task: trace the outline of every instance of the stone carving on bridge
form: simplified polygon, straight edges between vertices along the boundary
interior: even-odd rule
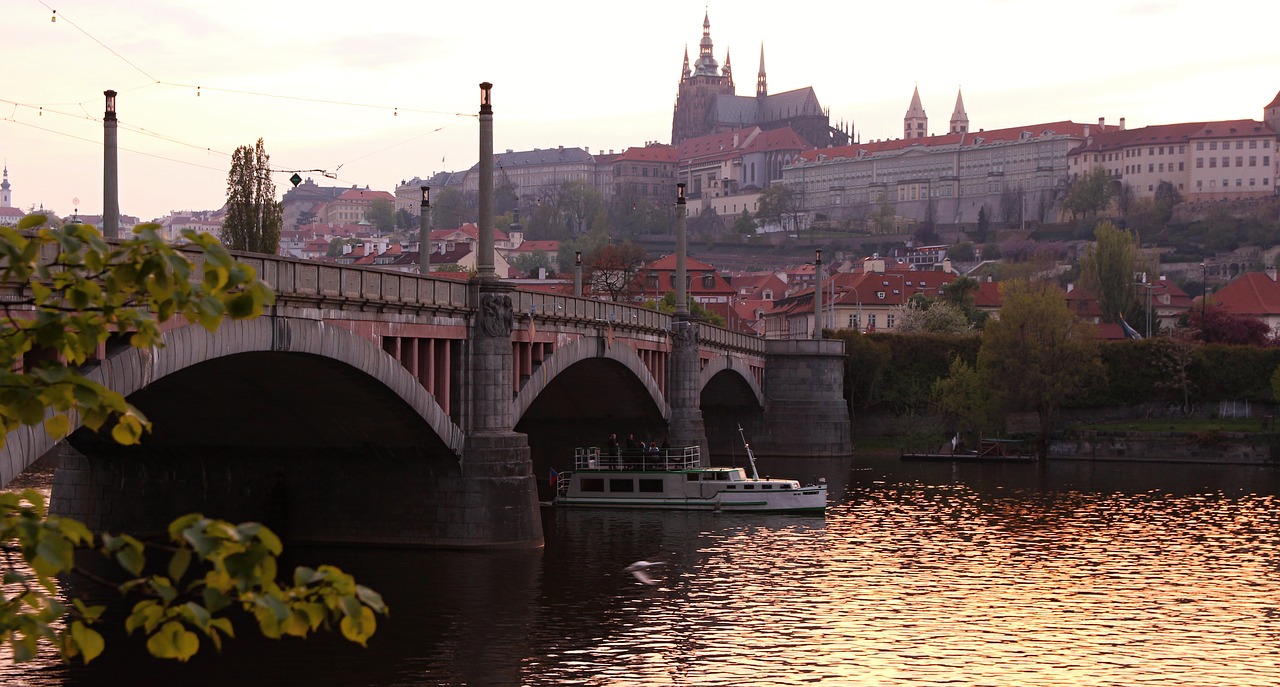
[[[697,333],[696,326],[691,322],[686,321],[674,323],[673,332],[672,330],[673,349],[692,349],[696,347],[697,341]]]
[[[513,308],[511,298],[506,294],[486,293],[481,295],[479,315],[479,322],[481,330],[487,335],[493,337],[510,336],[513,329]]]

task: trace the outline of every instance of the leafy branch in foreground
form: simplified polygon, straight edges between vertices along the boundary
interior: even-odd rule
[[[142,631],[151,655],[185,661],[199,650],[201,634],[219,649],[223,638],[235,636],[228,612],[238,607],[256,619],[260,633],[270,638],[301,637],[336,624],[346,639],[363,645],[376,629],[376,614],[388,613],[380,596],[334,566],[295,569],[291,584],[277,582],[277,559],[282,549],[280,539],[261,523],[234,524],[190,513],[171,522],[166,544],[146,543],[127,534],[97,536],[75,519],[48,515],[42,494],[29,489],[20,493],[0,493],[0,645],[9,645],[15,662],[34,659],[42,641],[50,643],[65,658],[92,661],[106,646],[95,625],[103,621],[106,606],[64,601],[57,577],[71,575],[118,588],[125,596],[138,598],[124,624],[128,633]],[[239,262],[210,234],[182,233],[196,259],[161,239],[158,224],[140,224],[129,239],[109,244],[89,225],[49,226],[46,216],[24,217],[17,230],[0,226],[0,308],[0,437],[17,428],[42,424],[51,437],[62,438],[79,422],[95,432],[111,422],[111,437],[120,444],[136,444],[151,425],[123,396],[80,373],[114,335],[139,348],[163,346],[161,325],[176,318],[214,330],[226,319],[256,318],[275,296],[249,266]],[[123,583],[104,579],[76,564],[77,551],[96,550],[114,561],[130,575]],[[169,554],[163,575],[147,569],[147,550],[156,548]]]
[[[132,577],[114,586],[123,594],[141,597],[124,622],[127,633],[141,630],[147,638],[146,647],[156,657],[185,661],[199,651],[201,634],[220,650],[223,636],[234,637],[233,621],[221,613],[237,606],[255,618],[265,637],[302,636],[337,623],[344,637],[363,646],[376,629],[376,614],[388,613],[380,596],[334,566],[298,567],[289,586],[277,582],[277,558],[283,549],[280,540],[266,527],[257,523],[233,524],[192,514],[175,519],[168,528],[169,545],[158,547],[170,553],[164,574],[146,574],[148,545],[129,535],[102,535],[97,551],[112,559]],[[104,584],[113,584],[75,564],[76,551],[95,548],[95,535],[74,519],[48,516],[39,491],[0,494],[0,555],[3,559],[5,593],[0,609],[0,638],[11,647],[15,662],[35,658],[40,640],[49,641],[67,660],[80,656],[87,664],[105,649],[104,637],[91,627],[102,620],[106,607],[73,599],[70,607],[59,598],[55,576],[71,574]],[[203,574],[192,570],[193,562],[204,567]]]

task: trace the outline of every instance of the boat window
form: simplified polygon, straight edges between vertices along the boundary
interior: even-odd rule
[[[733,490],[737,489],[737,485],[732,484],[727,487],[729,490]]]
[[[762,489],[769,490],[773,488],[773,484],[764,484],[760,486]]]
[[[715,477],[717,481],[729,481],[729,474],[726,472],[718,472]]]
[[[751,490],[755,489],[755,485],[751,484],[742,485],[745,490]]]
[[[639,491],[647,493],[659,493],[663,492],[663,479],[639,479]]]
[[[582,492],[604,492],[604,480],[601,478],[582,478],[580,481],[580,488]]]
[[[693,482],[695,481],[699,481],[700,477],[700,473],[694,473],[686,473],[686,477],[687,481]]]
[[[634,480],[629,478],[609,478],[609,492],[635,492],[635,487]]]

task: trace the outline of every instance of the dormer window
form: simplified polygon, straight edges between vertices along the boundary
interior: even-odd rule
[[[876,291],[877,298],[882,300],[886,298],[886,293],[883,291],[878,291],[877,293]]]

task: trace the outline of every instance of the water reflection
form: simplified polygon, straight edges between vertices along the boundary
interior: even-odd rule
[[[843,494],[825,517],[544,509],[546,549],[530,553],[293,549],[300,562],[336,562],[385,594],[393,609],[366,650],[327,636],[297,643],[252,640],[247,629],[218,656],[210,652],[187,666],[169,666],[141,657],[137,641],[111,637],[107,654],[88,669],[62,667],[54,661],[0,670],[5,685],[107,684],[124,674],[135,684],[499,685],[990,685],[1272,685],[1280,682],[1277,660],[1277,479],[1271,468],[1053,462],[1042,465],[901,464],[892,459],[856,460],[847,477],[828,481]],[[636,559],[667,560],[656,587],[639,586],[622,568]]]

